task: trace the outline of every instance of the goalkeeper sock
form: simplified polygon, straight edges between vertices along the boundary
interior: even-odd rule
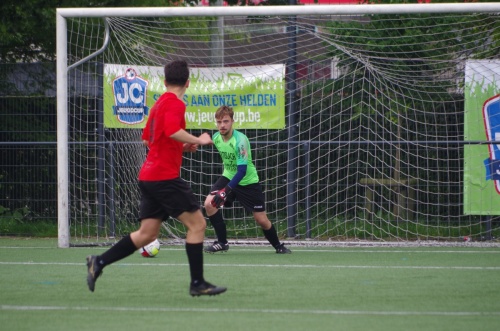
[[[211,216],[209,216],[210,223],[211,223],[214,229],[217,236],[219,242],[225,244],[228,242],[227,239],[227,233],[226,226],[224,222],[222,214],[220,210],[217,210],[217,212]]]
[[[128,256],[133,254],[137,249],[131,239],[130,234],[124,237],[109,249],[99,256],[97,261],[100,265],[105,266],[111,264]]]
[[[277,235],[276,229],[275,229],[274,225],[272,225],[270,226],[272,227],[267,230],[262,229],[265,237],[271,244],[274,248],[278,247],[280,245],[280,241]]]
[[[189,266],[190,268],[191,284],[196,286],[204,282],[203,273],[203,243],[191,244],[193,243],[186,243],[185,248],[188,258]]]

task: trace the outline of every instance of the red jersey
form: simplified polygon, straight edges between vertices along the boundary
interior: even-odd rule
[[[182,162],[183,148],[183,143],[170,138],[171,135],[182,129],[186,129],[185,114],[186,106],[174,93],[166,92],[158,99],[152,108],[142,135],[143,140],[149,141],[149,151],[146,159],[139,173],[139,180],[148,181],[157,181],[173,179],[179,177]]]

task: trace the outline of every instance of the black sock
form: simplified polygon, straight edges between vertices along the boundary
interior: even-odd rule
[[[212,225],[214,229],[217,236],[219,242],[226,244],[227,242],[227,234],[226,225],[224,222],[222,214],[220,210],[218,210],[214,215],[210,216],[209,217],[210,222]]]
[[[272,225],[270,226],[272,227],[267,230],[262,229],[265,237],[271,244],[274,248],[278,247],[280,245],[280,241],[277,235],[276,228],[275,230],[274,225]]]
[[[109,249],[102,254],[98,258],[98,263],[103,266],[108,265],[122,259],[134,253],[137,249],[131,239],[130,234],[124,237]]]
[[[189,266],[190,268],[191,284],[196,285],[200,284],[200,283],[204,282],[203,273],[203,243],[196,244],[186,243],[185,247],[188,258]]]

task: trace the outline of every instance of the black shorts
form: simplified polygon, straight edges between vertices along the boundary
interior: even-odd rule
[[[200,204],[197,200],[189,184],[179,177],[175,179],[162,181],[139,181],[139,186],[141,193],[140,211],[139,220],[150,218],[156,218],[164,220],[170,216],[176,218],[184,212],[192,212],[200,209]]]
[[[258,182],[254,184],[247,185],[245,186],[237,185],[231,192],[228,196],[224,206],[230,207],[235,200],[239,201],[246,211],[251,212],[261,212],[265,211],[265,198],[260,184]],[[222,189],[231,181],[227,178],[222,176],[215,182],[210,191],[210,192]]]

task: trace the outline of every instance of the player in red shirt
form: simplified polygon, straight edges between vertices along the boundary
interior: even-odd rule
[[[186,61],[172,61],[165,66],[165,85],[168,91],[160,97],[152,108],[145,128],[143,132],[142,139],[149,148],[147,157],[139,173],[139,187],[141,191],[140,214],[140,228],[123,238],[101,255],[92,255],[87,257],[88,274],[87,281],[89,289],[94,292],[96,279],[102,274],[103,268],[134,253],[138,249],[150,243],[156,239],[160,231],[162,221],[171,216],[181,221],[187,228],[185,247],[190,267],[191,282],[189,291],[192,296],[207,295],[216,295],[226,291],[226,287],[218,287],[207,282],[203,276],[203,245],[205,233],[206,223],[200,209],[200,205],[187,182],[180,178],[180,172],[183,152],[195,152],[199,145],[206,145],[213,144],[210,136],[207,132],[197,137],[186,132],[185,113],[186,107],[182,99],[189,84],[189,69]]]

